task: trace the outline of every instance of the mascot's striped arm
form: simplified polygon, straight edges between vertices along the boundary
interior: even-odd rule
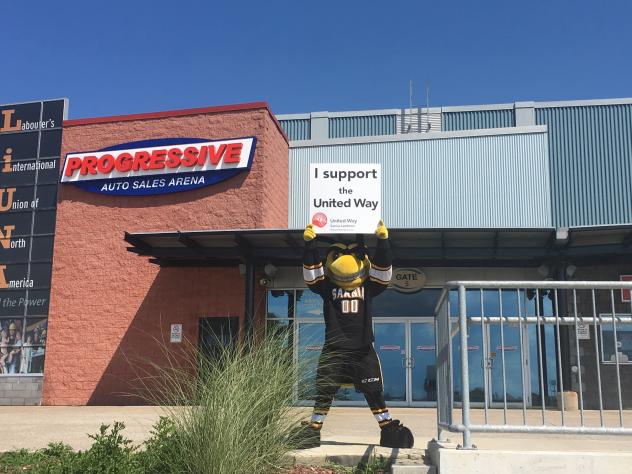
[[[374,256],[371,260],[371,266],[369,271],[369,275],[371,292],[373,296],[377,295],[387,288],[392,278],[392,255],[388,239],[378,239],[376,252]]]
[[[313,245],[313,241],[308,241],[305,246],[305,250],[303,258],[303,274],[304,280],[308,287],[313,291],[320,294],[320,290],[325,279],[325,275],[323,263],[320,258],[318,250]]]

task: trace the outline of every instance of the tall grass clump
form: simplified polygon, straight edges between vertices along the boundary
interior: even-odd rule
[[[265,335],[259,334],[236,348],[224,345],[219,340],[213,347],[213,358],[204,357],[201,350],[194,348],[185,356],[167,354],[167,364],[154,366],[154,375],[144,379],[148,402],[166,407],[170,426],[163,426],[158,442],[147,446],[155,471],[174,472],[231,474],[276,472],[287,463],[287,453],[297,447],[297,434],[301,429],[301,413],[292,406],[296,396],[296,389],[300,371],[293,362],[291,349],[287,348],[285,334],[278,333]]]

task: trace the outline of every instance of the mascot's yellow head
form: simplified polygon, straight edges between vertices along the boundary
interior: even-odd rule
[[[337,242],[332,244],[328,249],[324,264],[326,277],[336,285],[346,290],[351,291],[361,286],[368,276],[371,263],[368,256],[366,247],[361,243],[357,243],[346,244]]]

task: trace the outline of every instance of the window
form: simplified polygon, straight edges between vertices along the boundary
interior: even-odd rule
[[[601,332],[602,362],[605,364],[615,364],[617,356],[619,364],[632,364],[632,324],[616,324],[616,340],[617,354],[615,354],[615,329],[611,319],[608,323],[608,315],[599,315],[602,317]]]
[[[431,289],[423,289],[415,293],[405,294],[392,289],[387,289],[373,301],[373,317],[434,317],[434,313],[441,289],[429,288]]]
[[[296,317],[301,318],[323,318],[323,305],[322,298],[317,294],[308,289],[303,290],[296,290]]]
[[[504,289],[500,291],[495,289],[466,289],[466,309],[468,317],[480,317],[483,312],[485,316],[496,317],[500,316],[502,306],[502,313],[503,317],[534,316],[538,314],[542,316],[553,316],[554,295],[546,290],[532,290]],[[449,300],[451,317],[458,317],[458,290],[450,290]],[[536,299],[539,299],[539,304],[536,308]],[[483,301],[481,306],[481,293],[483,297]]]
[[[270,290],[267,295],[267,309],[266,318],[271,319],[287,318],[292,317],[292,309],[294,305],[293,297],[294,295],[294,290]]]

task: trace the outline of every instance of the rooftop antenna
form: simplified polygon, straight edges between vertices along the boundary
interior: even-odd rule
[[[412,117],[412,113],[413,93],[413,81],[409,79],[409,116]],[[409,133],[411,130],[412,119],[408,125],[406,129],[406,133]],[[404,119],[405,121],[405,116]]]
[[[429,132],[431,128],[431,124],[429,118],[429,101],[430,89],[430,85],[428,81],[426,81],[425,84],[426,105],[426,132]]]

